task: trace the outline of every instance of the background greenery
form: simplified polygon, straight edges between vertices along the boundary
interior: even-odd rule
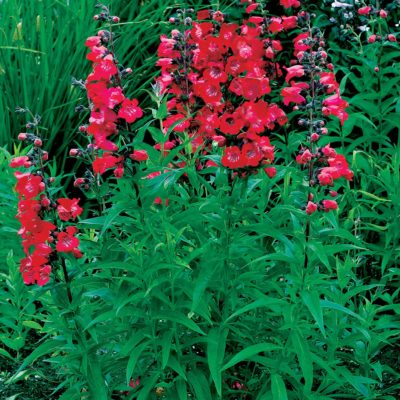
[[[312,219],[312,240],[306,243],[304,234],[305,216],[295,205],[302,193],[296,191],[303,178],[291,161],[300,137],[293,129],[288,137],[277,176],[271,180],[262,175],[230,185],[223,171],[215,169],[215,179],[191,170],[169,172],[143,185],[140,173],[134,179],[141,188],[142,209],[128,179],[111,184],[113,206],[103,216],[90,215],[80,222],[82,248],[89,262],[67,262],[72,278],[73,304],[68,303],[63,283],[57,281],[44,288],[24,287],[19,274],[20,243],[17,238],[16,199],[12,192],[14,180],[8,164],[14,144],[22,122],[13,111],[16,106],[27,106],[44,117],[41,124],[48,129],[45,144],[60,171],[66,170],[67,152],[73,141],[82,141],[76,130],[84,117],[74,112],[83,95],[70,85],[72,76],[81,80],[88,72],[83,41],[97,29],[90,19],[95,1],[32,1],[3,0],[0,10],[0,129],[0,278],[1,282],[0,301],[0,396],[12,399],[156,398],[175,399],[396,399],[400,397],[399,323],[399,270],[400,159],[398,133],[400,126],[399,47],[388,43],[383,53],[378,42],[362,53],[358,40],[339,41],[341,33],[329,21],[333,11],[323,1],[317,11],[329,42],[330,56],[340,79],[343,95],[350,102],[350,117],[343,127],[330,122],[331,141],[350,161],[356,176],[340,198],[340,213]],[[155,106],[145,93],[157,71],[154,67],[159,33],[170,29],[166,21],[178,4],[171,1],[113,1],[112,12],[121,17],[117,52],[123,64],[134,69],[127,93],[140,98],[145,107]],[[160,191],[171,200],[168,207],[152,207],[153,196]],[[126,394],[131,377],[140,377],[140,386]],[[236,1],[220,2],[221,10],[233,12]],[[304,268],[304,252],[309,255],[308,268]],[[183,171],[188,174],[188,181],[178,180]],[[389,21],[400,20],[394,11]],[[243,385],[239,390],[232,387],[236,381]]]

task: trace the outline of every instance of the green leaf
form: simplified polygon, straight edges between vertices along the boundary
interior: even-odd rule
[[[209,384],[202,371],[198,369],[194,369],[188,373],[188,379],[194,391],[196,400],[213,400],[210,391]]]
[[[286,389],[285,384],[281,376],[281,375],[274,373],[276,374],[272,374],[271,378],[271,382],[272,400],[288,400],[287,392]]]
[[[359,320],[364,322],[364,319],[360,316],[347,308],[339,304],[326,300],[321,300],[321,307],[326,308],[334,309],[342,312],[354,317],[355,318]]]
[[[229,362],[225,364],[221,370],[223,371],[242,361],[247,360],[261,352],[269,352],[282,349],[281,347],[273,344],[267,343],[260,343],[248,347],[244,349],[234,356]]]
[[[22,364],[19,368],[18,371],[22,370],[28,365],[35,361],[39,358],[56,350],[60,348],[60,342],[54,340],[50,340],[43,343],[38,347],[30,354],[25,358]]]
[[[167,365],[170,354],[170,351],[172,343],[172,338],[174,334],[174,330],[171,330],[164,333],[163,338],[160,343],[162,351],[162,368],[164,369]]]
[[[324,337],[326,337],[326,334],[324,325],[323,314],[320,301],[319,295],[317,291],[313,290],[311,291],[304,291],[301,293],[301,297],[304,303],[308,308],[312,315],[316,321],[320,330]]]
[[[163,320],[176,322],[187,327],[188,328],[194,331],[203,335],[205,335],[204,331],[193,321],[186,316],[178,313],[176,312],[166,312],[168,311],[161,313],[153,317],[153,319],[159,320]]]
[[[207,358],[211,376],[215,384],[216,389],[219,396],[222,396],[222,380],[221,369],[224,357],[227,337],[228,333],[229,332],[227,328],[224,329],[214,328],[208,333],[207,340]]]
[[[280,305],[284,305],[287,304],[283,301],[278,299],[273,299],[265,297],[257,300],[241,308],[236,311],[230,316],[228,318],[226,321],[228,321],[237,316],[257,308],[264,307],[268,307]]]
[[[294,331],[291,336],[293,345],[293,350],[297,355],[299,362],[305,381],[305,391],[310,392],[312,387],[313,381],[313,365],[312,360],[310,356],[310,350],[308,344],[298,331]]]
[[[23,321],[23,325],[29,328],[30,328],[41,331],[42,330],[42,326],[38,323],[34,321]]]
[[[126,381],[129,386],[129,384],[130,380],[134,371],[136,364],[142,353],[148,346],[148,342],[144,342],[146,343],[143,343],[139,346],[137,348],[133,349],[128,361],[126,372]]]

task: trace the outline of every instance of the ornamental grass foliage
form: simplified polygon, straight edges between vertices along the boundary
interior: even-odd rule
[[[98,4],[87,38],[74,45],[87,51],[82,60],[82,77],[72,78],[71,101],[60,106],[75,108],[73,133],[53,135],[41,115],[53,109],[37,112],[34,99],[16,110],[26,127],[15,135],[14,156],[1,149],[0,236],[8,248],[1,253],[7,264],[1,268],[1,396],[8,399],[194,399],[198,400],[375,399],[395,400],[400,398],[399,319],[399,235],[397,227],[400,209],[398,131],[399,87],[397,30],[400,16],[397,2],[326,1],[316,4],[306,0],[164,3],[148,0],[142,3],[150,19],[156,6],[164,10],[147,33],[149,59],[138,59],[133,54],[140,45],[125,15],[114,16],[114,7],[128,12],[123,5]],[[10,208],[15,209],[17,223],[11,215]],[[75,10],[69,1],[65,10]]]

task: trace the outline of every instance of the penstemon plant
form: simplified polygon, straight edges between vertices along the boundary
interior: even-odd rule
[[[210,7],[198,11],[186,5],[173,14],[166,25],[173,31],[161,36],[157,52],[160,73],[148,94],[158,107],[147,113],[142,101],[127,98],[127,79],[136,70],[121,66],[115,53],[120,39],[114,30],[121,20],[100,3],[94,19],[104,25],[85,41],[92,70],[84,81],[73,80],[89,101],[76,110],[88,114],[88,123],[77,128],[89,142],[88,147],[71,147],[70,156],[76,158],[74,183],[64,189],[47,154],[42,148],[40,117],[34,116],[20,139],[31,148],[10,162],[13,168],[25,168],[25,173],[17,172],[18,214],[26,257],[20,262],[23,280],[38,297],[45,320],[42,328],[43,342],[24,360],[15,378],[34,361],[46,355],[64,380],[52,393],[62,400],[89,399],[192,399],[271,400],[294,399],[395,399],[396,387],[390,380],[398,376],[379,354],[398,332],[394,316],[380,317],[385,307],[395,314],[395,308],[376,282],[364,286],[355,271],[362,268],[369,251],[357,229],[354,236],[340,226],[344,212],[329,212],[344,207],[354,191],[343,189],[343,182],[357,180],[345,156],[336,149],[335,122],[343,128],[353,116],[334,72],[341,69],[329,61],[330,47],[309,4],[297,0],[263,1],[242,0],[233,13]],[[86,198],[83,204],[73,193]]]

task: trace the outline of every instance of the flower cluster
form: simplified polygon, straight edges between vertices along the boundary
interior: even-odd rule
[[[57,225],[58,219],[64,222],[74,219],[82,213],[82,208],[78,205],[79,199],[58,198],[56,202],[51,199],[49,188],[55,178],[45,176],[45,163],[48,159],[48,153],[41,149],[42,141],[37,134],[39,118],[35,116],[33,122],[28,123],[27,128],[36,128],[36,133],[20,133],[18,139],[29,145],[34,144],[26,155],[14,157],[9,165],[13,168],[26,168],[25,172],[15,171],[17,181],[15,189],[19,197],[17,218],[22,225],[18,233],[22,239],[22,244],[25,256],[20,263],[20,270],[25,284],[36,284],[42,286],[49,282],[52,262],[56,260],[55,251],[59,253],[70,252],[77,258],[83,257],[78,248],[80,239],[76,238],[77,229],[73,226],[69,226],[64,230],[59,231]],[[51,220],[45,218],[52,216]],[[24,113],[30,110],[23,110]]]
[[[179,133],[188,132],[194,151],[200,148],[203,154],[211,150],[210,142],[223,149],[222,165],[246,174],[248,170],[270,165],[274,160],[274,148],[271,144],[269,134],[275,127],[284,125],[287,121],[286,113],[275,103],[266,101],[266,95],[271,94],[271,82],[282,77],[282,67],[277,63],[276,58],[283,48],[277,34],[282,34],[297,27],[297,16],[288,16],[265,18],[261,16],[251,15],[240,24],[225,22],[225,17],[220,11],[201,10],[197,15],[197,22],[188,16],[193,10],[178,10],[177,17],[170,20],[172,23],[183,26],[183,31],[176,29],[172,30],[170,38],[162,36],[158,51],[158,65],[161,69],[161,75],[156,81],[162,93],[172,95],[167,104],[169,115],[163,122],[164,134],[171,134],[164,146],[164,151],[172,149],[181,142]],[[248,1],[247,13],[252,13],[260,4]],[[297,2],[284,1],[286,7],[297,6]],[[206,165],[214,165],[210,160]]]
[[[328,134],[324,117],[333,116],[338,117],[342,125],[348,117],[346,110],[348,103],[340,97],[339,85],[335,78],[332,64],[327,63],[327,54],[324,48],[325,44],[320,29],[311,27],[309,13],[302,12],[298,21],[306,27],[294,40],[295,54],[298,61],[287,69],[286,80],[289,85],[281,91],[286,105],[294,104],[294,110],[303,110],[308,117],[299,119],[299,125],[307,129],[307,138],[296,158],[296,162],[308,170],[308,179],[310,188],[321,186],[333,186],[335,180],[343,177],[350,181],[353,175],[344,156],[338,154],[328,145],[322,147],[318,146],[319,138]],[[335,200],[322,200],[318,204],[313,202],[314,194],[310,191],[308,196],[307,213],[312,214],[318,209],[326,211],[338,208]],[[329,195],[336,197],[337,193],[331,190]]]
[[[128,124],[132,124],[144,114],[138,104],[138,100],[125,97],[122,86],[122,78],[132,73],[131,68],[123,68],[116,59],[114,51],[114,34],[111,29],[111,23],[119,22],[119,17],[111,16],[109,10],[106,6],[100,5],[101,13],[96,15],[94,19],[109,23],[109,30],[103,29],[94,36],[88,37],[84,45],[90,49],[86,59],[92,62],[92,70],[85,82],[79,85],[86,90],[89,101],[90,114],[89,125],[79,127],[80,132],[85,132],[94,139],[86,150],[76,149],[71,149],[70,156],[88,156],[91,160],[93,172],[101,175],[106,171],[112,169],[116,178],[123,177],[126,158],[124,154],[119,154],[118,135],[119,127],[123,125],[127,129]],[[131,160],[140,161],[147,159],[147,155],[141,151],[134,151],[130,156]],[[91,181],[89,177],[79,178],[75,181],[76,186],[86,188]]]

